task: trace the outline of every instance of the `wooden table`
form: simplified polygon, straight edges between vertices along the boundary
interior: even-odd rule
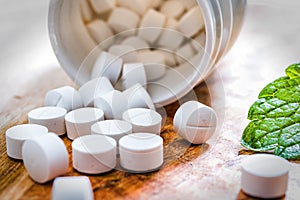
[[[236,44],[228,54],[219,64],[217,69],[206,82],[195,88],[194,93],[199,101],[212,106],[217,110],[221,127],[214,139],[204,145],[190,145],[174,133],[172,122],[172,118],[179,105],[175,103],[166,107],[167,118],[161,134],[164,139],[165,152],[165,163],[159,171],[145,174],[132,174],[116,170],[103,175],[90,176],[96,199],[246,199],[252,199],[241,192],[240,187],[240,161],[253,152],[242,149],[240,142],[242,131],[248,122],[246,118],[249,107],[256,99],[259,92],[265,85],[279,76],[283,76],[285,67],[292,63],[300,62],[300,30],[298,9],[300,5],[296,0],[290,0],[280,4],[280,0],[266,1],[254,1],[250,0],[245,25]],[[0,22],[1,26],[0,37],[1,48],[0,53],[0,98],[0,199],[50,199],[52,181],[41,185],[34,182],[30,179],[22,162],[8,158],[6,154],[5,137],[5,131],[11,126],[28,122],[26,116],[28,111],[43,104],[43,99],[47,90],[68,84],[74,85],[58,64],[53,54],[47,38],[46,23],[47,2],[36,0],[27,0],[25,4],[15,0],[0,2]],[[289,187],[285,199],[299,199],[300,193],[300,162],[291,162],[291,169],[289,181]],[[82,175],[72,169],[71,163],[67,175]],[[66,137],[62,137],[70,153],[70,142]]]

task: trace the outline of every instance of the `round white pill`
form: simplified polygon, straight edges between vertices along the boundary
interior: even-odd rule
[[[128,110],[123,113],[123,119],[128,122],[132,124],[133,129],[133,133],[138,133],[140,132],[157,134],[159,135],[161,130],[161,126],[162,118],[160,114],[153,110],[142,108],[134,108]]]
[[[192,44],[193,48],[197,51],[202,50],[205,48],[206,42],[206,35],[205,31],[202,31],[193,39]]]
[[[112,38],[108,40],[106,40],[112,36],[113,36],[113,32],[109,26],[105,21],[98,19],[91,22],[86,26],[91,36],[95,41],[98,44],[100,44],[101,49],[106,49],[113,43],[113,39]]]
[[[170,18],[168,18],[165,27],[162,32],[160,36],[157,41],[157,44],[161,47],[166,50],[173,51],[177,49],[182,43],[184,40],[184,35],[176,30],[173,29],[176,29],[178,22],[177,20]]]
[[[103,135],[111,137],[115,139],[118,144],[119,139],[126,135],[131,134],[132,132],[132,125],[129,123],[125,121],[121,120],[106,120],[104,121],[98,122],[94,124],[91,128],[91,133],[95,135]]]
[[[156,170],[162,166],[163,162],[163,140],[160,136],[148,133],[136,133],[125,136],[119,140],[120,163],[123,168],[132,172],[142,173]]]
[[[150,7],[151,6],[153,8],[158,8],[161,4],[163,0],[152,0],[151,3]]]
[[[44,126],[48,128],[49,132],[53,132],[57,134],[58,135],[62,135],[66,133],[65,122],[65,116],[67,112],[67,110],[63,108],[59,107],[40,107],[29,112],[28,114],[28,118],[29,124],[38,124]]]
[[[91,20],[92,20],[93,16],[91,9],[87,0],[80,0],[80,8],[82,17],[85,22],[87,22]]]
[[[22,150],[22,154],[25,167],[29,174],[31,178],[35,181],[39,183],[44,183],[56,177],[67,173],[69,164],[68,153],[65,145],[63,141],[56,135],[52,133],[50,133],[41,136],[26,140],[23,146]]]
[[[104,113],[101,109],[95,108],[82,108],[69,112],[65,117],[67,131],[67,135],[69,139],[73,140],[78,137],[91,134],[91,130],[90,129],[93,124],[99,121],[104,120]]]
[[[154,43],[158,38],[161,32],[164,27],[166,20],[166,16],[153,9],[149,9],[145,14],[142,19],[140,23],[140,28],[138,32],[138,36],[151,43]]]
[[[111,11],[116,5],[116,0],[90,0],[90,2],[94,10],[97,14],[101,14]]]
[[[175,131],[181,136],[186,139],[190,142],[194,144],[199,144],[204,143],[212,136],[215,131],[217,124],[217,118],[216,114],[213,109],[199,102],[195,101],[188,101],[179,107],[174,116],[173,123]]]
[[[127,100],[125,96],[122,92],[115,90],[112,91],[95,99],[94,101],[95,107],[101,109],[104,113],[105,119],[122,119],[122,115],[127,108]]]
[[[241,167],[242,174],[241,179],[241,188],[245,193],[254,197],[263,198],[278,198],[283,196],[286,192],[288,184],[289,165],[288,161],[278,156],[267,154],[255,154],[243,159]]]
[[[88,177],[84,176],[70,176],[66,177],[56,177],[53,183],[51,195],[51,200],[93,200],[94,198],[93,190],[90,181]]]
[[[181,1],[175,0],[168,0],[170,1],[165,1],[162,5],[160,9],[160,12],[168,17],[172,18],[176,18],[180,17],[183,13],[185,9]]]
[[[114,84],[115,84],[120,76],[123,64],[123,60],[107,52],[102,52],[96,60],[92,70],[91,77],[92,79],[102,77],[107,77],[113,85]]]
[[[137,50],[140,49],[147,49],[149,48],[149,44],[144,40],[140,38],[135,36],[130,36],[132,37],[128,37],[124,40],[123,40],[121,44],[124,45],[130,46]]]
[[[80,95],[79,92],[72,87],[68,86],[64,86],[59,88],[48,91],[45,97],[45,103],[44,101],[45,106],[53,106],[65,108],[68,112],[75,109],[83,107],[83,103]]]
[[[138,83],[144,87],[148,86],[147,85],[147,81],[145,69],[143,63],[128,63],[123,65],[123,73],[121,78],[122,80],[122,85],[123,89],[127,89],[133,86]]]
[[[126,96],[128,103],[127,107],[128,109],[135,108],[146,108],[150,109],[155,110],[155,107],[153,102],[149,94],[146,90],[141,84],[138,83],[136,84],[124,91],[123,90],[123,94]]]
[[[120,8],[115,8],[110,15],[108,21],[108,23],[113,30],[117,33],[118,33],[132,29],[138,28],[137,27],[140,20],[139,15],[134,12],[126,8],[118,7]]]
[[[185,8],[187,10],[188,10],[194,7],[195,6],[197,6],[197,0],[180,0]]]
[[[138,61],[144,64],[147,80],[149,82],[157,80],[161,78],[166,74],[166,70],[164,56],[159,53],[160,52],[152,51],[142,51],[138,53]]]
[[[72,143],[73,168],[82,173],[93,174],[97,174],[107,172],[113,169],[116,165],[116,142],[113,138],[100,135],[88,135],[77,138]]]
[[[197,34],[200,30],[204,28],[204,22],[202,14],[200,8],[197,6],[196,6],[191,9],[185,14],[180,18],[179,22],[177,27],[179,31],[180,31],[185,35],[188,37],[191,37]]]
[[[28,139],[46,134],[48,133],[48,129],[44,126],[33,124],[21,124],[23,125],[19,125],[9,128],[6,132],[6,143],[7,155],[12,158],[17,159],[22,159],[22,147],[24,142]]]
[[[185,61],[189,61],[189,59],[195,55],[195,53],[194,48],[193,48],[191,43],[186,43],[186,44],[180,47],[175,53],[177,62],[180,64],[184,63]]]
[[[101,78],[96,78],[89,81],[83,85],[79,88],[79,93],[82,98],[85,107],[86,106],[90,107],[94,106],[94,99],[109,92],[114,90],[114,89],[110,81],[105,77],[99,77]]]
[[[137,60],[137,53],[133,47],[126,45],[114,45],[110,47],[108,51],[112,54],[118,57],[122,58],[124,63],[131,62],[136,62]]]
[[[117,4],[121,7],[125,7],[128,8],[133,11],[139,14],[139,15],[143,15],[150,6],[151,4],[151,0],[117,0]]]
[[[173,53],[167,50],[159,49],[154,51],[157,52],[163,56],[166,64],[168,67],[172,67],[176,66],[176,61],[175,57]]]

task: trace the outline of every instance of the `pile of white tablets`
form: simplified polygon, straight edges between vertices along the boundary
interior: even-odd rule
[[[69,161],[66,147],[60,136],[66,133],[68,138],[72,141],[72,160],[73,168],[82,173],[89,174],[101,174],[116,168],[118,161],[124,170],[135,173],[143,173],[159,169],[163,164],[163,140],[160,135],[163,120],[161,115],[157,112],[149,94],[139,81],[139,76],[128,81],[128,88],[122,91],[117,90],[112,86],[109,73],[106,77],[95,78],[83,85],[77,90],[69,86],[53,89],[46,94],[44,106],[34,109],[28,113],[29,124],[25,124],[13,127],[7,130],[6,135],[7,153],[11,158],[23,160],[26,168],[32,179],[39,183],[44,183],[58,176],[63,175],[68,171]],[[174,122],[175,127],[184,126],[188,129],[181,129],[177,132],[192,143],[198,144],[203,143],[213,134],[213,130],[200,128],[212,120],[211,126],[216,125],[216,117],[213,110],[198,102],[192,101],[186,103],[178,110]],[[115,72],[113,65],[104,64],[103,67]],[[198,130],[191,133],[190,126]]]
[[[106,75],[109,79],[117,88],[126,89],[132,86],[130,79],[134,76],[141,79],[139,83],[143,85],[148,82],[156,81],[162,79],[165,75],[168,67],[178,67],[188,63],[188,60],[196,56],[202,56],[206,38],[204,20],[200,8],[195,0],[90,0],[81,0],[81,13],[83,21],[86,26],[87,31],[97,46],[103,51],[94,64],[94,68],[91,73],[91,79]],[[108,65],[114,66],[115,72],[121,72],[112,74],[110,69],[106,69]],[[119,84],[115,85],[117,80],[119,80]],[[133,67],[136,72],[132,73]],[[123,70],[120,69],[123,65]]]

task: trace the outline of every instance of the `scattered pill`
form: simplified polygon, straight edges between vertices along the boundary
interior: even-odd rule
[[[180,17],[183,13],[185,9],[181,1],[175,0],[168,0],[170,1],[165,1],[162,5],[160,9],[160,12],[166,16],[172,18],[176,18]]]
[[[132,133],[132,125],[128,122],[121,120],[104,120],[106,121],[101,121],[96,123],[91,127],[91,131],[92,135],[103,135],[111,137],[116,140],[117,144],[121,137],[122,138],[124,136]]]
[[[120,8],[115,8],[110,15],[108,21],[108,23],[113,30],[117,33],[118,33],[132,29],[138,28],[137,27],[138,25],[140,20],[139,15],[134,12],[126,8],[118,7]]]
[[[7,155],[12,158],[17,159],[22,159],[22,147],[24,142],[28,139],[46,134],[48,133],[48,129],[44,126],[33,124],[21,124],[23,125],[19,125],[9,128],[6,132],[6,143]]]
[[[25,141],[22,150],[22,154],[25,167],[31,178],[35,181],[39,183],[44,183],[51,180],[56,177],[67,173],[69,164],[68,153],[66,147],[64,143],[57,135],[52,133],[50,133],[37,137],[32,138]]]
[[[95,62],[94,66],[93,67],[91,75],[91,79],[102,77],[105,77],[109,79],[112,84],[115,84],[117,81],[121,73],[123,62],[123,60],[107,52],[102,52]]]
[[[190,142],[194,144],[198,144],[205,143],[213,134],[215,130],[217,123],[217,118],[215,113],[213,109],[199,102],[195,101],[189,101],[180,106],[176,112],[173,121],[174,128],[177,133],[184,138]]]
[[[91,21],[93,17],[93,13],[92,13],[91,9],[87,0],[80,0],[80,4],[81,14],[84,21],[87,22]]]
[[[147,85],[147,81],[145,69],[143,64],[141,63],[126,63],[128,64],[124,64],[123,69],[122,80],[123,88],[126,89],[127,89],[138,83],[144,87],[148,86]]]
[[[151,133],[159,135],[161,130],[161,126],[162,118],[159,113],[155,111],[150,109],[140,108],[132,108],[134,109],[129,109],[123,113],[123,120],[124,120],[132,124],[133,129],[133,133],[145,132],[146,133]]]
[[[128,37],[120,44],[130,46],[137,50],[140,49],[146,49],[150,48],[148,43],[142,39],[138,37],[134,36],[130,36],[132,37]]]
[[[122,115],[123,113],[127,108],[127,101],[126,97],[122,92],[115,90],[114,90],[110,92],[97,98],[96,98],[94,103],[96,108],[97,108],[101,109],[104,113],[105,119],[122,119]]]
[[[137,53],[133,47],[126,45],[114,45],[109,48],[108,52],[118,57],[120,57],[122,58],[124,63],[137,62]]]
[[[151,5],[151,0],[117,0],[117,4],[122,7],[125,7],[135,12],[140,15],[143,15],[146,11]]]
[[[83,107],[83,103],[80,95],[79,92],[72,87],[68,86],[66,86],[58,88],[48,91],[45,97],[45,100],[44,105],[47,106],[52,106],[61,107],[67,110],[67,112],[76,109]]]
[[[126,96],[128,104],[127,107],[128,109],[135,108],[146,108],[150,109],[155,110],[155,107],[153,102],[149,94],[146,90],[141,84],[138,83],[134,85],[126,90],[123,91],[123,94]]]
[[[73,140],[81,136],[88,135],[92,134],[90,129],[93,124],[99,121],[104,120],[104,113],[101,109],[95,108],[79,108],[81,109],[74,110],[68,113],[65,117],[67,131],[67,135],[69,139]]]
[[[98,174],[107,172],[115,168],[116,164],[116,141],[112,138],[100,135],[86,135],[75,139],[72,143],[72,147],[73,167],[78,171],[83,173],[92,174]]]
[[[178,30],[188,37],[191,37],[197,34],[200,30],[204,28],[204,23],[202,14],[199,7],[197,6],[195,6],[182,16],[179,21],[178,26]]]
[[[97,14],[102,14],[110,11],[115,8],[116,4],[116,0],[90,0],[92,6],[94,10]]]
[[[146,133],[136,133],[125,136],[119,140],[120,163],[123,168],[132,172],[143,173],[152,171],[156,170],[162,166],[163,162],[163,141],[161,137],[157,135]]]
[[[53,183],[51,195],[51,200],[93,200],[94,198],[93,190],[90,181],[88,177],[84,176],[70,176],[66,177],[59,177],[55,178]]]
[[[242,174],[241,179],[241,188],[245,193],[254,197],[267,199],[274,198],[278,198],[284,196],[286,192],[288,184],[289,165],[288,161],[278,156],[267,154],[257,154],[246,157],[242,161],[241,170]]]
[[[166,73],[166,69],[164,57],[159,52],[151,51],[144,51],[138,53],[138,61],[144,64],[147,80],[149,82],[157,80],[164,76]]]
[[[114,90],[114,89],[110,81],[105,77],[99,77],[101,78],[96,78],[89,81],[80,87],[78,91],[83,100],[84,106],[88,106],[90,107],[94,106],[94,99],[109,92]]]
[[[180,47],[175,53],[177,62],[180,64],[184,63],[185,61],[189,61],[189,59],[195,55],[195,53],[194,49],[191,44],[192,43],[186,43],[186,44]]]
[[[166,16],[153,9],[149,9],[145,14],[142,19],[140,23],[140,28],[138,31],[138,36],[151,43],[155,42],[158,38],[161,32],[164,27],[166,20]]]
[[[65,122],[65,115],[67,114],[67,110],[63,108],[59,107],[41,107],[33,110],[28,113],[28,118],[29,124],[36,124],[44,126],[48,128],[49,132],[53,132],[57,134],[58,135],[62,135],[66,133]]]
[[[177,20],[170,18],[168,18],[166,23],[165,28],[158,39],[157,44],[161,47],[166,50],[173,51],[177,49],[182,43],[184,40],[184,36],[180,31],[179,33],[176,29],[178,22]]]
[[[111,29],[105,21],[98,19],[97,19],[87,24],[87,26],[86,27],[90,34],[97,44],[99,44],[102,49],[107,49],[113,43],[113,39],[111,38],[113,35],[113,33]],[[109,37],[111,39],[107,40]]]

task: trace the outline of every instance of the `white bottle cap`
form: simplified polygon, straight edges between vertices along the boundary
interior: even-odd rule
[[[8,156],[15,159],[22,159],[22,147],[24,142],[28,139],[43,135],[48,133],[48,129],[44,126],[33,124],[22,124],[24,125],[19,125],[9,128],[6,132],[6,147]]]
[[[62,135],[66,133],[65,122],[65,116],[67,112],[67,110],[63,108],[59,107],[40,107],[29,112],[28,115],[28,120],[30,124],[37,124],[42,125],[48,128],[49,132],[53,132],[57,134],[58,135]]]
[[[278,198],[283,196],[286,192],[288,184],[289,165],[288,161],[278,156],[267,154],[255,154],[243,159],[241,167],[242,172],[241,181],[241,188],[245,193],[254,197],[263,198]]]
[[[23,146],[22,150],[22,154],[25,167],[29,174],[31,178],[35,181],[39,183],[44,183],[56,177],[67,173],[69,164],[68,153],[65,145],[63,141],[56,135],[52,133],[50,133],[41,136],[26,140]]]
[[[93,200],[94,198],[92,187],[89,178],[85,176],[74,176],[70,177],[58,177],[54,180],[52,188],[51,200]]]
[[[123,168],[132,172],[136,172],[141,173],[157,170],[163,163],[163,141],[161,137],[157,135],[148,133],[135,133],[125,136],[119,140],[119,145],[120,159],[120,163]]]
[[[160,114],[155,111],[150,109],[140,108],[135,108],[127,110],[123,114],[123,119],[128,122],[132,124],[133,129],[133,133],[142,133],[140,132],[147,133],[160,134],[162,118]]]
[[[101,109],[95,108],[82,108],[69,112],[65,117],[66,125],[68,138],[72,140],[73,140],[78,137],[85,135],[89,135],[91,134],[91,130],[90,129],[93,124],[104,119],[104,113]]]
[[[86,135],[76,139],[72,142],[72,146],[73,166],[77,171],[89,174],[95,174],[104,173],[109,171],[113,169],[116,165],[116,142],[113,138],[100,135]]]

